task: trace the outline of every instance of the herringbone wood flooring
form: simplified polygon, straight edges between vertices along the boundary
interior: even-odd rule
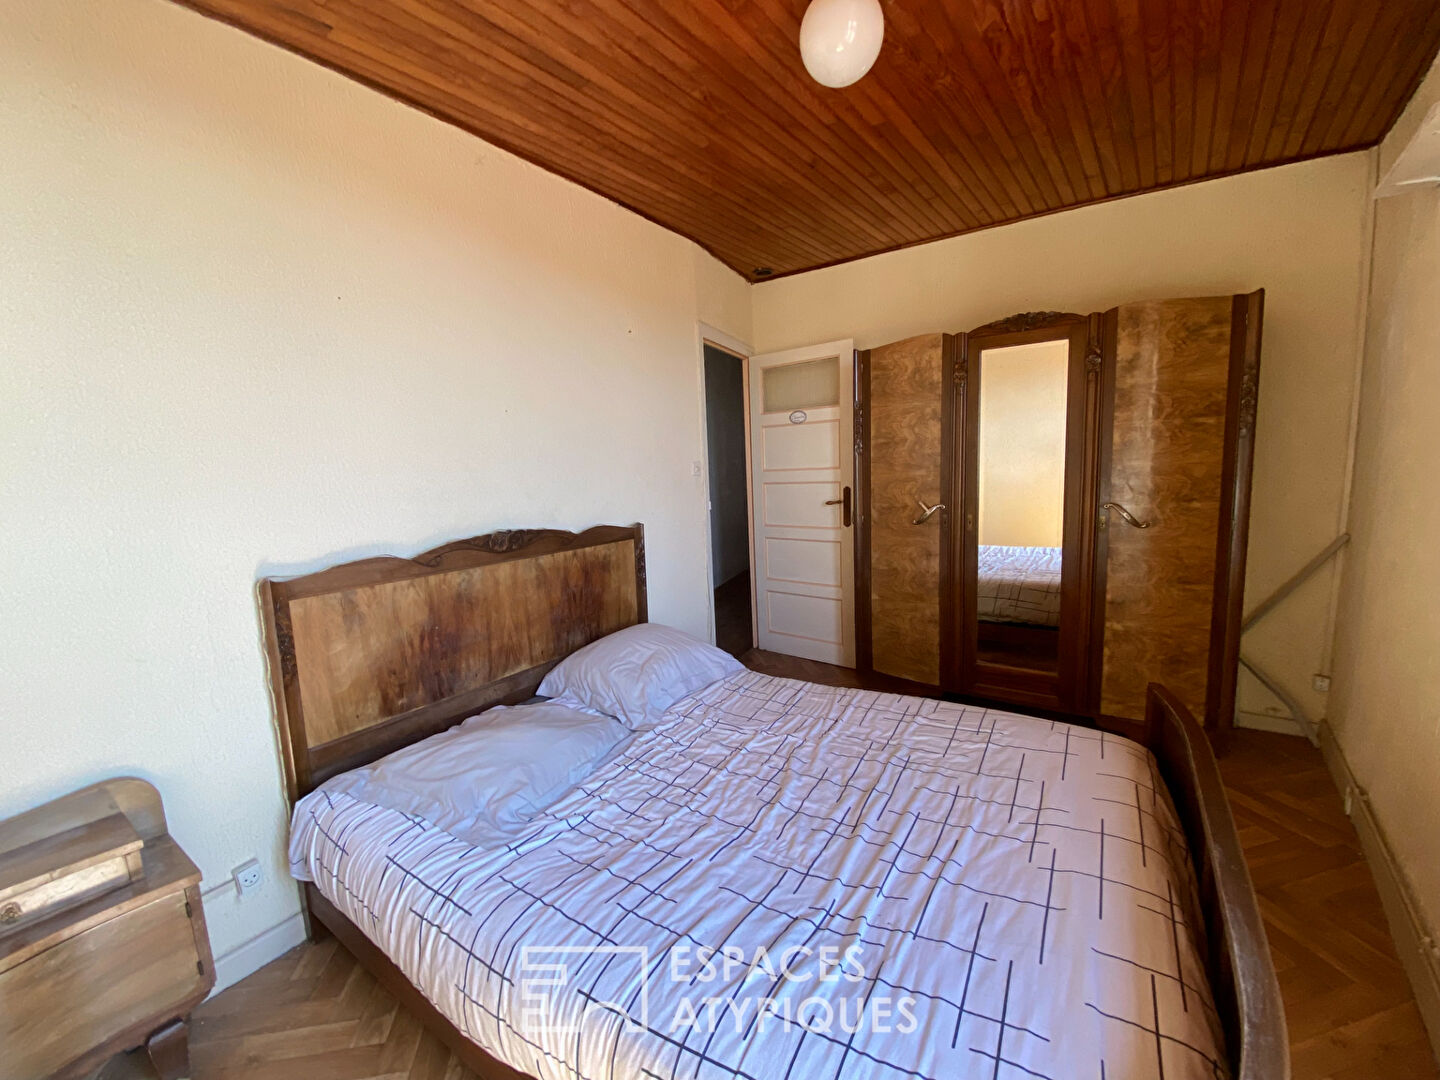
[[[302,945],[201,1005],[192,1016],[190,1043],[193,1080],[465,1080],[474,1080],[474,1074],[451,1058],[450,1051],[396,1003],[333,937],[320,942]],[[153,1080],[142,1051],[114,1059],[94,1080]]]
[[[1298,738],[1242,730],[1221,765],[1260,899],[1285,999],[1293,1051],[1295,1080],[1435,1080],[1440,1077],[1406,978],[1398,963],[1370,872],[1319,752]],[[296,949],[200,1006],[191,1030],[194,1080],[464,1080],[472,1077],[332,939]],[[103,1080],[146,1076],[142,1055],[133,1055],[102,1070]],[[823,665],[807,665],[802,677],[825,682]],[[753,667],[775,668],[773,658],[750,655]]]
[[[1263,913],[1285,1003],[1296,1080],[1431,1080],[1440,1075],[1407,979],[1399,963],[1370,870],[1320,752],[1298,737],[1241,730],[1220,764]]]

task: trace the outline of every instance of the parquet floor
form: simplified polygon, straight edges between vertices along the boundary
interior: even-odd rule
[[[747,570],[714,589],[716,643],[718,647],[738,657],[749,650],[753,639],[750,576]]]
[[[1243,730],[1221,765],[1263,910],[1285,1000],[1291,1036],[1295,1080],[1437,1080],[1440,1076],[1407,982],[1395,954],[1370,872],[1360,853],[1357,838],[1318,752],[1299,738]],[[332,939],[300,947],[199,1007],[192,1023],[192,1064],[195,1080],[468,1080],[472,1077]],[[753,652],[743,658],[754,667],[818,681],[853,682],[853,673]],[[128,1055],[102,1070],[103,1080],[136,1080],[149,1074],[141,1055]]]
[[[1440,1075],[1408,982],[1397,957],[1368,864],[1363,860],[1354,828],[1344,814],[1342,801],[1318,751],[1298,737],[1240,730],[1230,752],[1219,761],[1259,900],[1286,1007],[1294,1080],[1433,1080]]]

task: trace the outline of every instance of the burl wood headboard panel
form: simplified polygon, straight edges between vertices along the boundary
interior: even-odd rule
[[[374,760],[493,705],[530,698],[546,672],[571,652],[606,634],[647,619],[643,525],[630,526],[598,526],[578,534],[552,530],[503,531],[456,541],[411,558],[373,557],[290,579],[264,578],[259,584],[273,701],[291,803],[331,776]]]

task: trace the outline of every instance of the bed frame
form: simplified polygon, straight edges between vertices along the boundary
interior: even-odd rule
[[[276,723],[290,805],[335,774],[364,765],[493,705],[518,703],[532,696],[547,671],[571,652],[615,630],[647,620],[643,526],[596,526],[578,534],[548,529],[497,532],[451,543],[411,558],[375,557],[295,578],[261,580],[259,590]],[[1254,891],[1213,753],[1203,731],[1181,703],[1160,685],[1150,684],[1146,722],[1119,732],[1149,746],[1171,791],[1194,858],[1206,928],[1206,964],[1226,1036],[1231,1069],[1237,1080],[1288,1080],[1288,1044],[1280,995]],[[486,1054],[430,1004],[388,957],[309,883],[303,889],[305,915],[312,938],[331,933],[482,1080],[527,1080],[526,1076]]]

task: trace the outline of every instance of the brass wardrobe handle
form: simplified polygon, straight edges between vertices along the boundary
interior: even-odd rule
[[[1147,529],[1153,526],[1153,521],[1139,521],[1126,507],[1114,502],[1106,502],[1101,505],[1101,510],[1113,510],[1129,525],[1138,529]]]
[[[824,506],[842,505],[842,527],[849,527],[852,522],[851,488],[847,485],[843,489],[843,497],[839,499],[825,500]]]

